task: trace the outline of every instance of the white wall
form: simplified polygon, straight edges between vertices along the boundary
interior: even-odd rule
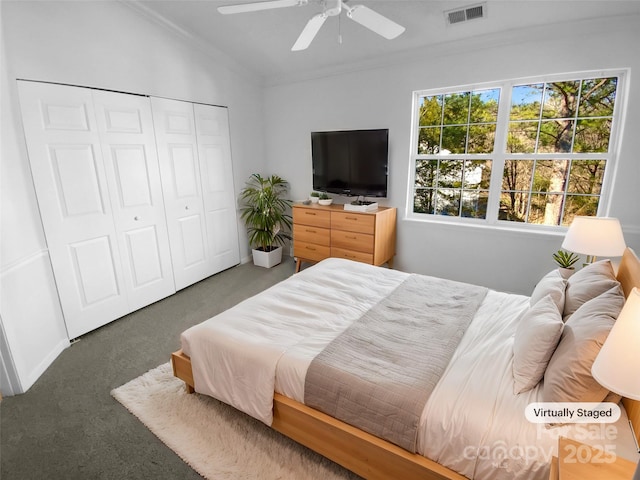
[[[405,217],[412,103],[412,91],[469,84],[537,75],[611,68],[631,68],[626,124],[609,215],[620,218],[628,245],[640,252],[640,212],[638,205],[637,185],[640,180],[640,76],[640,57],[636,51],[640,41],[639,17],[613,18],[592,22],[570,23],[504,34],[432,48],[425,52],[406,53],[393,65],[332,75],[324,78],[270,86],[265,93],[265,136],[269,168],[287,178],[293,184],[293,198],[304,199],[311,189],[310,132],[314,130],[361,128],[390,128],[390,195],[383,204],[399,207],[396,268],[486,285],[501,290],[529,294],[538,279],[554,267],[551,255],[562,243],[562,234],[531,233],[428,222],[409,221]]]
[[[263,158],[255,153],[263,150],[262,121],[262,87],[253,80],[252,74],[216,52],[206,54],[193,42],[170,31],[120,2],[92,2],[23,1],[19,2],[0,2],[2,27],[1,129],[2,141],[1,238],[0,271],[2,302],[0,309],[0,332],[4,337],[0,343],[3,364],[1,389],[5,395],[26,390],[69,343],[57,295],[31,177],[22,130],[16,83],[17,78],[70,84],[165,97],[229,107],[235,187],[238,192],[251,172],[263,170]],[[249,254],[244,228],[240,228],[241,255],[246,258]]]

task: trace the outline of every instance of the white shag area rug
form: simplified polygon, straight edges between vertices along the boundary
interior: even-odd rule
[[[205,395],[187,393],[183,382],[173,376],[170,363],[166,363],[111,391],[112,396],[122,404],[161,440],[197,472],[209,480],[257,479],[264,480],[355,480],[359,477],[269,428],[264,424],[225,404]]]

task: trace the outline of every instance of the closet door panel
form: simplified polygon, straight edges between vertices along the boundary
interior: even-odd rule
[[[23,81],[18,81],[19,93],[24,127],[32,173],[51,260],[69,337],[75,338],[129,312],[117,238],[113,221],[111,205],[90,89]]]
[[[221,209],[208,212],[207,222],[211,227],[212,248],[218,259],[218,268],[225,269],[230,267],[239,263],[239,256],[237,234],[232,230],[225,229],[224,226],[230,226],[236,223],[235,211],[228,209]]]
[[[208,248],[209,241],[206,227],[202,194],[202,183],[198,153],[193,108],[191,103],[154,97],[151,100],[162,183],[176,289],[181,289],[215,273]]]
[[[198,159],[196,149],[194,145],[174,145],[167,145],[167,150],[170,169],[170,175],[173,181],[171,186],[172,196],[178,200],[188,201],[197,201],[201,195],[199,183],[198,166]]]
[[[92,145],[71,145],[59,146],[53,145],[48,147],[48,155],[50,162],[51,174],[55,180],[56,195],[63,218],[94,214],[105,215],[106,211],[103,193],[100,187],[100,177],[99,172],[100,168],[96,163],[96,157]]]
[[[110,92],[94,91],[93,96],[107,179],[112,201],[113,212],[130,309],[136,310],[175,292],[161,181],[149,97]]]
[[[134,290],[139,290],[145,287],[159,283],[166,279],[166,275],[163,271],[163,260],[160,256],[160,250],[157,246],[159,242],[156,225],[149,226],[137,229],[133,229],[125,233],[126,251],[129,256],[128,261],[130,263],[132,275],[131,282]],[[171,287],[168,294],[173,293]]]
[[[96,304],[110,298],[117,297],[119,292],[115,266],[113,262],[114,254],[109,238],[107,236],[69,244],[69,250],[77,278],[77,283],[84,308]]]
[[[240,259],[236,205],[230,146],[227,108],[198,104],[194,104],[194,109],[202,179],[204,208],[206,213],[207,232],[210,239],[209,248],[215,271],[218,272],[238,264]]]
[[[182,249],[179,253],[184,262],[186,268],[199,265],[206,261],[206,249],[203,240],[202,219],[200,215],[194,215],[190,216],[184,216],[177,221],[181,239],[180,245]]]

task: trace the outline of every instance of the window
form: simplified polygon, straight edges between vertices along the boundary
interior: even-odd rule
[[[531,81],[507,81],[478,88],[466,88],[447,91],[415,92],[414,141],[412,161],[412,218],[430,215],[475,219],[486,223],[513,222],[556,226],[570,224],[575,215],[596,215],[602,202],[606,170],[615,158],[615,128],[619,115],[621,71],[615,74],[584,75],[579,78],[558,77]]]
[[[498,113],[500,90],[496,88],[420,97],[418,129],[418,152],[422,157],[416,159],[415,172],[414,212],[467,217],[486,218],[492,160],[486,156],[493,151]]]

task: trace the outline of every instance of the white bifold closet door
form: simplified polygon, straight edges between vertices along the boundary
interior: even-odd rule
[[[153,97],[151,99],[165,203],[167,222],[172,254],[172,263],[176,288],[181,289],[213,274],[240,263],[235,199],[229,141],[227,108]]]
[[[207,229],[209,251],[213,269],[218,272],[238,264],[240,260],[236,206],[230,148],[230,138],[227,108],[200,104],[194,104],[196,132],[202,180],[205,221]]]
[[[149,98],[140,96],[105,92],[84,88],[34,82],[19,81],[19,94],[30,163],[50,256],[69,337],[74,338],[139,308],[175,292],[161,186]]]
[[[124,289],[127,293],[130,311],[146,306],[175,292],[161,181],[149,97],[109,92],[93,91],[94,103],[113,215],[124,274]]]

